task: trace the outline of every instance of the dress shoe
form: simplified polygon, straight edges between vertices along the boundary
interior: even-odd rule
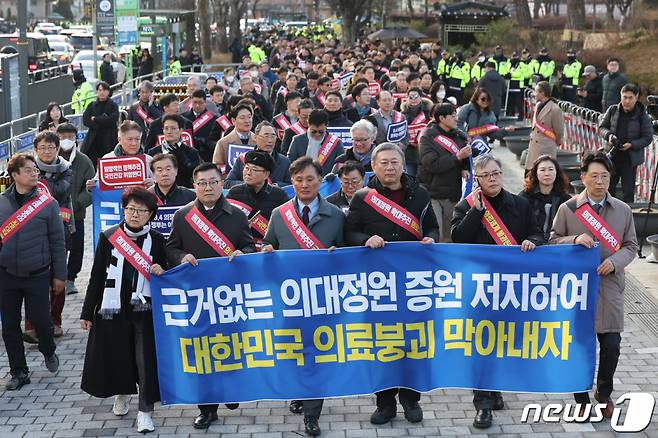
[[[38,339],[34,330],[28,330],[23,333],[23,338],[24,342],[31,344],[38,344]]]
[[[239,407],[239,403],[228,403],[224,405],[226,406],[225,407],[230,410],[235,410]]]
[[[55,373],[58,370],[59,366],[59,359],[56,353],[54,353],[50,356],[45,358],[45,363],[46,367],[51,373]]]
[[[385,424],[394,418],[397,414],[397,410],[396,406],[389,406],[391,407],[377,408],[376,411],[371,415],[370,422],[373,424],[379,425],[380,424]]]
[[[294,413],[295,414],[301,414],[303,411],[303,405],[302,401],[298,400],[294,400],[290,402],[289,408],[290,412]]]
[[[473,422],[473,426],[480,429],[485,429],[491,427],[493,418],[491,409],[483,409],[477,411],[475,418]]]
[[[198,415],[194,421],[193,426],[196,429],[207,429],[212,423],[218,419],[216,411],[211,413],[202,413]]]
[[[606,405],[604,409],[602,410],[602,414],[604,418],[611,418],[613,414],[614,410],[614,405],[610,397],[605,397],[601,396],[597,391],[594,396],[597,401],[602,404]]]
[[[503,394],[496,394],[494,397],[493,411],[494,410],[500,410],[504,409],[504,401],[502,395]]]
[[[414,401],[413,402],[402,400],[400,402],[404,410],[404,415],[407,420],[411,423],[417,423],[423,421],[423,412],[418,402]]]
[[[15,375],[12,375],[10,380],[5,384],[5,389],[9,391],[17,390],[25,385],[30,383],[30,379],[28,373],[22,372]]]
[[[321,434],[321,430],[318,423],[318,419],[314,417],[306,417],[304,418],[305,430],[306,434],[313,436],[317,436]]]

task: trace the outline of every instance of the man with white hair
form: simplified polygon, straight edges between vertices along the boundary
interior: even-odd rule
[[[348,161],[356,161],[361,163],[367,171],[372,171],[371,158],[372,150],[374,147],[374,141],[377,134],[377,130],[373,124],[364,119],[358,121],[350,127],[350,131],[353,147],[346,149],[343,154],[336,158],[334,166],[332,170],[334,174]]]
[[[201,81],[199,76],[193,75],[195,76],[189,76],[187,80],[187,97],[180,103],[179,114],[182,114],[192,109],[192,94],[196,91],[201,89]],[[208,111],[214,114],[218,113],[216,105],[210,100],[206,98],[206,107]]]

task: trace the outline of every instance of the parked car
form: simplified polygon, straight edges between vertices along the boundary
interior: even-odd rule
[[[34,32],[27,33],[28,47],[28,69],[30,72],[47,68],[52,67],[57,65],[57,61],[51,57],[49,42],[43,34]],[[6,46],[11,46],[16,47],[18,39],[18,34],[0,34],[0,48]]]
[[[75,55],[75,51],[72,45],[67,42],[61,42],[57,41],[55,42],[49,42],[50,47],[52,56],[56,59],[58,65],[63,65],[71,63]]]
[[[94,54],[93,50],[81,50],[76,54],[71,63],[73,69],[81,68],[83,71],[85,76],[88,80],[97,78],[97,71],[94,71]],[[118,71],[118,65],[120,62],[115,52],[98,50],[97,53],[97,65],[100,65],[102,58],[105,53],[110,53],[112,57],[112,66],[115,73]]]
[[[62,29],[62,27],[50,22],[40,22],[42,23],[38,23],[35,27],[33,31],[41,33],[45,35],[55,35],[59,33]]]

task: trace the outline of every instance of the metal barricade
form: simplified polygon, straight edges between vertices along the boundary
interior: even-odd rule
[[[565,127],[563,143],[559,145],[561,149],[578,152],[582,154],[599,150],[605,147],[607,142],[602,136],[598,125],[603,114],[565,101],[557,101],[564,114]],[[652,183],[658,162],[658,136],[654,135],[652,143],[645,149],[645,163],[638,167],[638,173],[636,181],[636,201],[641,202],[648,202]],[[531,124],[534,113],[535,101],[532,90],[525,90],[524,101],[525,117]]]

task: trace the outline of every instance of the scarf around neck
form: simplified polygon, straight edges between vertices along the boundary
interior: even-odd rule
[[[64,172],[70,168],[70,163],[61,156],[57,156],[54,161],[50,164],[45,163],[40,160],[38,156],[34,156],[39,170],[43,173],[46,178],[49,178],[56,174]]]

